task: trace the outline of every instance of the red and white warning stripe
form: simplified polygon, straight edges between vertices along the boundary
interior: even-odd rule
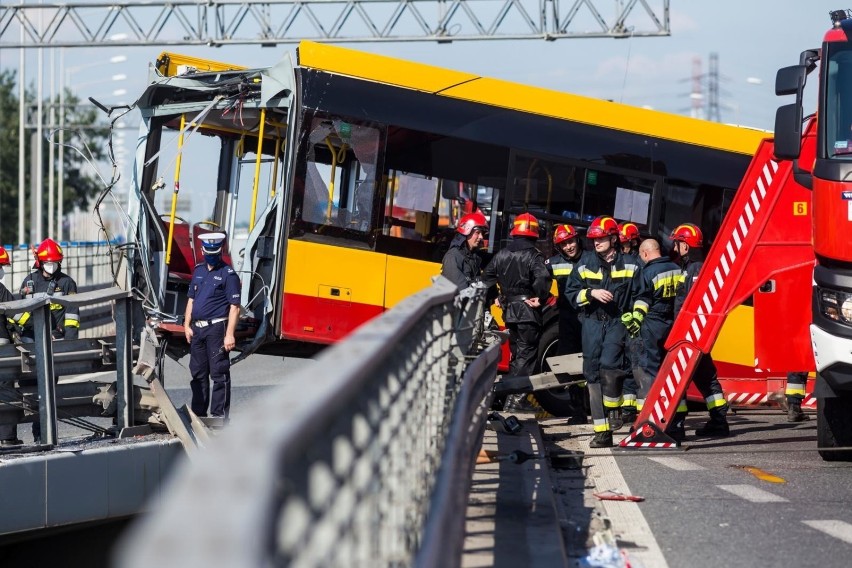
[[[736,223],[720,257],[719,265],[713,268],[713,276],[698,308],[686,337],[687,341],[694,343],[698,341],[706,326],[707,320],[705,315],[713,313],[716,303],[745,240],[770,186],[778,170],[778,163],[773,160],[768,160],[757,179],[755,186],[751,189],[750,197]]]

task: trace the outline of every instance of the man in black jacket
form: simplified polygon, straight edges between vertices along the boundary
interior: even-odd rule
[[[627,373],[626,352],[627,331],[621,315],[632,311],[632,292],[637,288],[640,269],[632,256],[621,253],[617,223],[612,217],[601,216],[591,222],[586,236],[594,242],[595,254],[586,255],[572,273],[566,285],[565,295],[580,311],[582,322],[583,370],[588,384],[592,419],[595,435],[589,446],[593,448],[613,446],[612,428],[609,421],[610,415],[616,420],[622,401],[622,383]]]
[[[511,232],[512,240],[498,252],[484,270],[483,280],[487,286],[498,284],[500,289],[499,302],[503,312],[503,318],[510,335],[510,348],[511,354],[510,375],[531,375],[534,371],[542,321],[541,309],[549,296],[551,277],[542,254],[535,246],[540,232],[538,220],[532,214],[524,213],[515,218]]]
[[[454,237],[448,251],[443,256],[441,274],[454,283],[460,290],[466,288],[480,277],[481,267],[481,258],[477,252],[487,232],[487,221],[481,211],[462,216],[456,229],[457,233]]]

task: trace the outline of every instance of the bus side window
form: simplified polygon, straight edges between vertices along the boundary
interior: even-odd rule
[[[339,119],[329,120],[315,118],[309,138],[305,175],[305,187],[302,214],[302,219],[310,223],[333,226],[365,233],[369,231],[376,185],[376,174],[380,136],[379,129],[350,123]]]
[[[439,196],[439,180],[405,172],[391,172],[388,179],[388,195],[386,211],[385,233],[390,236],[412,240],[426,240],[436,228],[437,220],[435,212]]]

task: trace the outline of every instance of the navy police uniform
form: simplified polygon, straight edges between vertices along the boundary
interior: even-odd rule
[[[220,259],[211,270],[206,262],[198,265],[194,269],[188,295],[192,300],[191,321],[185,324],[191,326],[193,334],[190,345],[190,363],[192,399],[191,408],[196,415],[206,416],[209,404],[211,416],[227,417],[230,405],[230,359],[224,345],[225,336],[231,306],[238,306],[240,301],[240,281],[235,271]],[[212,380],[213,385],[211,394],[208,380]]]

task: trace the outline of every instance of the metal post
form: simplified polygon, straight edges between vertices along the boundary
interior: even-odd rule
[[[58,435],[56,417],[55,393],[50,306],[49,302],[38,308],[33,309],[32,314],[34,326],[37,380],[39,396],[39,411],[41,426],[41,442],[50,445],[55,445],[58,440]]]
[[[134,412],[133,389],[132,356],[130,321],[131,317],[131,298],[121,298],[114,301],[114,314],[116,329],[116,355],[117,371],[116,375],[117,397],[117,425],[120,430],[134,426]]]

